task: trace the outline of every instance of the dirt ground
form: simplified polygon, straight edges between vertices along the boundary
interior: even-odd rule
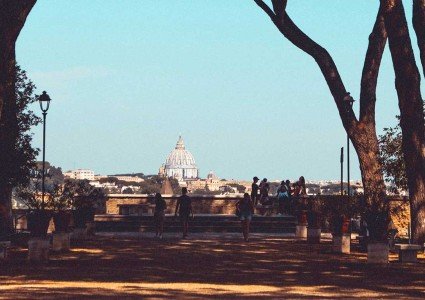
[[[3,299],[106,298],[126,299],[131,298],[193,298],[256,298],[334,298],[338,297],[351,298],[425,298],[425,257],[422,253],[418,264],[402,264],[397,261],[397,254],[391,254],[391,262],[387,265],[366,265],[366,254],[354,251],[349,255],[338,255],[330,253],[330,240],[326,241],[319,245],[309,245],[304,242],[277,235],[255,234],[248,243],[243,242],[239,234],[197,234],[184,241],[174,235],[158,240],[148,236],[138,237],[97,237],[74,246],[69,253],[52,254],[49,263],[43,266],[30,265],[26,260],[26,250],[17,248],[12,250],[10,262],[0,265],[0,298]]]

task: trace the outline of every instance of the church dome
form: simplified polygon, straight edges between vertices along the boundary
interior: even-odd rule
[[[192,154],[187,150],[185,148],[184,142],[181,136],[180,136],[177,142],[175,149],[173,149],[167,158],[165,164],[166,169],[183,168],[196,168],[196,165],[195,160]]]

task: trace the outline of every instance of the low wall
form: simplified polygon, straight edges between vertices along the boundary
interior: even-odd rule
[[[236,202],[243,197],[239,196],[231,195],[220,196],[201,195],[191,195],[193,211],[196,214],[234,214]],[[389,197],[390,205],[392,213],[391,214],[392,220],[400,235],[407,236],[410,219],[410,208],[408,200],[397,197]],[[138,194],[111,194],[107,196],[106,207],[106,214],[119,214],[119,204],[147,204],[154,205],[155,201],[153,196]],[[349,200],[347,196],[331,195],[321,195],[319,196],[309,196],[310,199],[319,199],[324,202],[341,201]],[[167,205],[166,214],[174,213],[177,201],[178,195],[163,195]]]
[[[243,197],[241,196],[214,196],[194,195],[190,195],[192,202],[192,207],[195,214],[235,214],[235,206],[237,201]],[[110,194],[106,202],[106,214],[119,214],[119,204],[149,204],[154,205],[155,201],[154,196],[144,195],[136,195],[114,194]],[[179,195],[163,195],[167,205],[166,213],[174,213]]]

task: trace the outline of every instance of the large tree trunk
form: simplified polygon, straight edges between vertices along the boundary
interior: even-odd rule
[[[376,85],[382,56],[387,39],[382,11],[379,11],[373,30],[369,38],[369,44],[366,56],[362,77],[360,104],[360,117],[358,121],[347,100],[347,92],[334,62],[330,54],[297,27],[285,11],[287,0],[272,0],[274,11],[261,0],[254,0],[268,15],[282,34],[297,47],[311,56],[317,63],[327,83],[338,109],[343,125],[351,140],[359,157],[368,215],[373,216],[381,215],[379,227],[386,229],[388,218],[388,207],[386,199],[386,190],[383,178],[382,167],[379,160],[379,149],[375,126]]]
[[[420,50],[420,54],[423,71],[424,77],[425,75],[425,0],[413,0],[413,26],[417,36],[417,40],[418,46]]]
[[[402,130],[402,146],[406,169],[411,207],[412,230],[414,241],[421,243],[425,241],[425,132],[423,102],[420,89],[420,74],[414,56],[403,5],[402,0],[381,0],[385,13],[385,21],[395,73],[395,86],[398,94],[400,113],[400,126]]]
[[[5,235],[13,231],[11,213],[11,199],[13,186],[13,182],[10,179],[14,177],[16,168],[16,161],[15,157],[18,134],[17,109],[15,94],[16,70],[15,50],[13,48],[8,58],[6,69],[7,79],[4,92],[6,101],[4,103],[2,107],[2,116],[0,122],[0,153],[5,154],[0,156],[0,164],[2,167],[0,181],[0,234]]]
[[[382,166],[379,159],[379,147],[374,123],[365,123],[352,139],[355,148],[359,159],[363,185],[365,194],[365,210],[363,217],[366,221],[368,225],[369,233],[371,240],[380,241],[386,240],[389,220],[390,220],[388,203],[386,197],[386,187],[383,179]]]
[[[11,205],[11,199],[12,183],[10,179],[11,166],[14,162],[14,156],[17,133],[15,84],[16,80],[15,63],[15,43],[28,15],[36,1],[34,0],[0,0],[0,154],[0,235],[7,235],[12,232]]]

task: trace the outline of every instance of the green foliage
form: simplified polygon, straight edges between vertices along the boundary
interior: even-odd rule
[[[105,193],[102,188],[97,188],[91,185],[88,180],[67,180],[65,184],[69,184],[69,193],[73,194],[71,205],[72,208],[77,209],[82,209],[86,208],[90,209],[94,208],[97,209],[103,209],[105,205],[105,201],[106,197]]]
[[[71,208],[73,200],[76,195],[75,182],[66,180],[63,184],[54,183],[48,190],[48,194],[49,198],[48,197],[47,207],[55,211],[63,211]]]
[[[45,204],[44,208],[56,211],[61,211],[69,209],[94,208],[104,208],[105,204],[106,196],[103,190],[90,185],[88,180],[77,180],[67,179],[62,184],[56,183],[46,187],[45,196]],[[41,183],[39,177],[33,179],[31,183],[27,185],[22,185],[15,189],[15,194],[19,200],[25,204],[29,209],[34,210],[42,209]]]
[[[197,189],[197,190],[192,191],[192,194],[197,195],[206,195],[210,196],[221,195],[221,191],[213,191],[201,189]]]
[[[140,189],[139,193],[144,194],[152,194],[159,193],[162,185],[165,179],[165,178],[160,176],[154,175],[150,176],[145,176],[145,181],[139,183]],[[181,189],[179,185],[178,180],[174,178],[169,178],[171,185],[174,194],[179,194],[181,193]]]
[[[15,196],[30,210],[38,210],[42,209],[42,205],[41,198],[40,194],[37,194],[36,189],[35,190],[32,186],[26,185],[27,186],[20,185],[22,186],[17,187],[15,191]]]
[[[382,164],[385,177],[385,180],[394,184],[397,188],[407,190],[407,178],[405,165],[403,157],[402,144],[402,135],[400,125],[395,126],[397,127],[391,128],[384,128],[384,134],[379,136],[380,158],[381,164]]]
[[[173,193],[176,194],[180,194],[181,192],[181,188],[179,184],[177,179],[173,178],[169,178],[169,180],[171,184],[172,190],[173,188]]]
[[[389,128],[384,128],[384,134],[379,136],[380,160],[382,164],[385,177],[385,180],[394,184],[399,189],[407,190],[407,180],[406,169],[403,156],[402,145],[402,134],[400,124],[400,117],[396,116],[398,122],[397,126]],[[425,108],[425,100],[423,103]]]
[[[8,183],[13,186],[24,185],[28,184],[30,180],[31,172],[35,165],[35,159],[39,152],[39,149],[33,148],[31,144],[33,137],[33,133],[31,133],[31,128],[41,123],[41,120],[29,107],[38,100],[38,96],[34,94],[36,88],[34,84],[27,76],[26,71],[22,70],[19,65],[16,65],[16,83],[15,87],[16,105],[17,134],[13,151],[8,155],[12,155],[9,160],[10,164],[6,168],[3,180],[7,180]],[[0,127],[0,130],[10,130],[10,128]]]
[[[129,187],[125,188],[122,192],[122,194],[134,194],[133,190]]]
[[[100,178],[99,181],[101,184],[106,183],[113,183],[117,184],[119,182],[118,178],[111,176],[109,176],[105,178]]]

